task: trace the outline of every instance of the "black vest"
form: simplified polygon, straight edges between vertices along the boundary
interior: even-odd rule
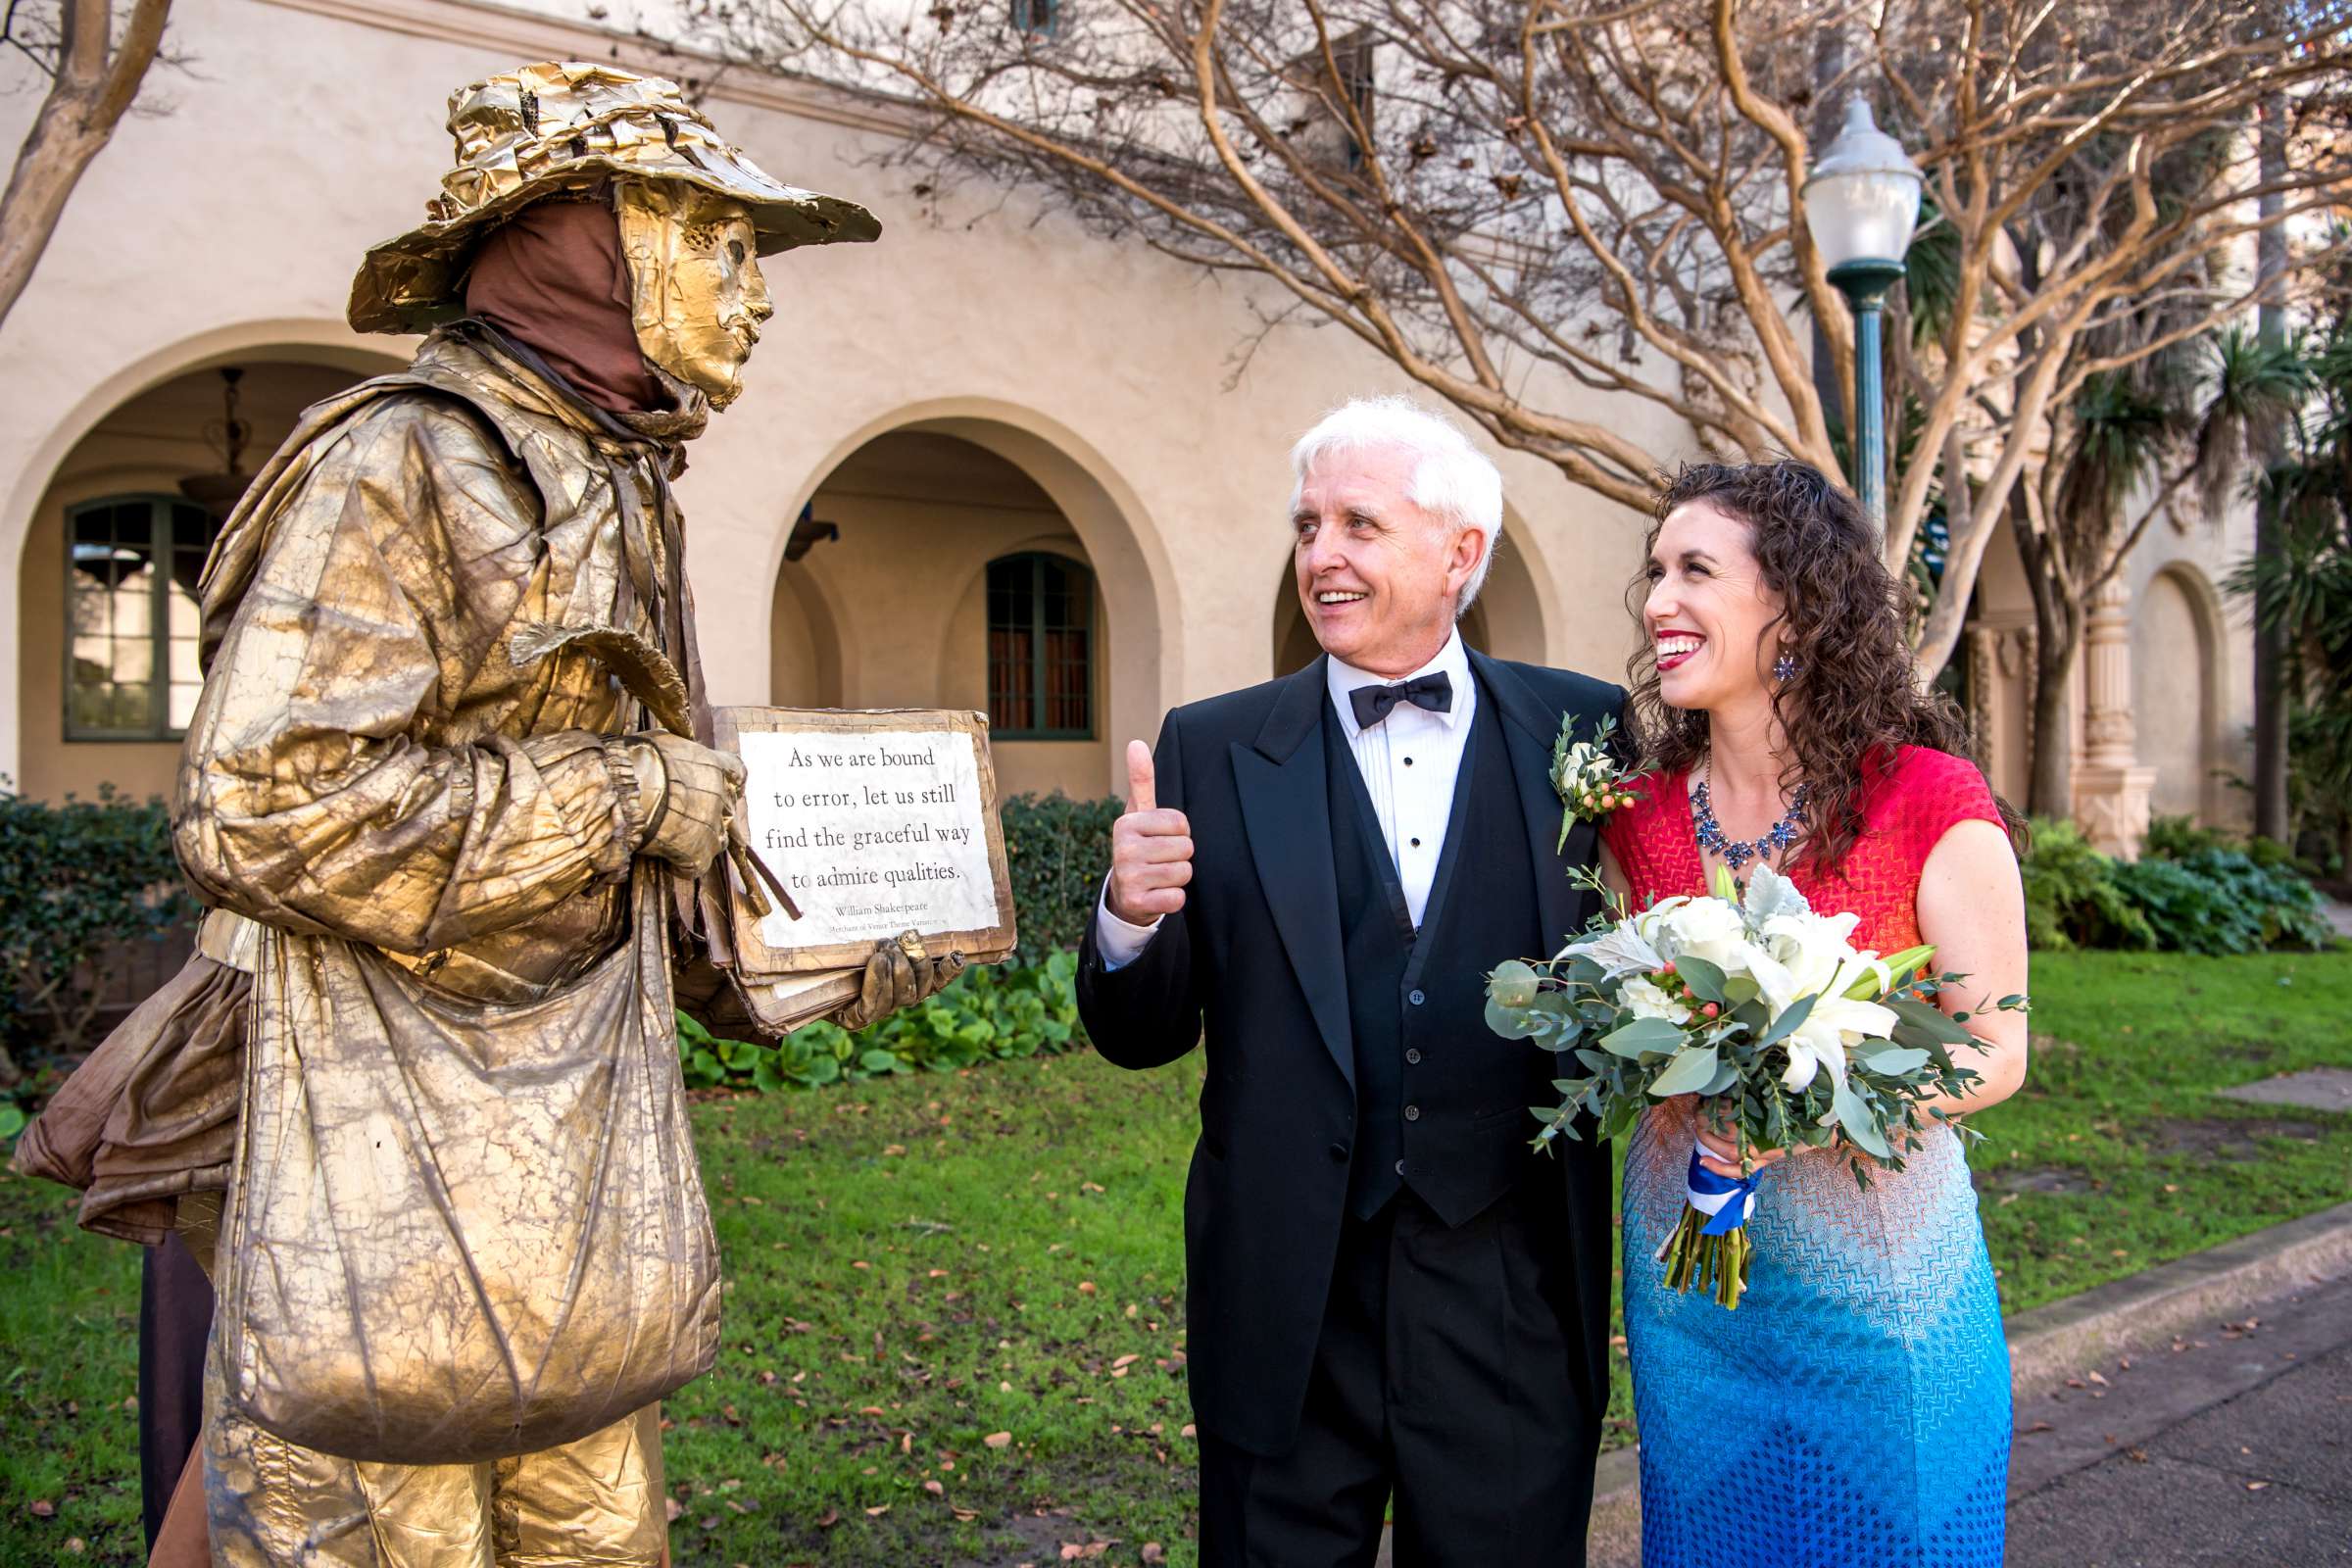
[[[1357,1093],[1356,1134],[1349,1162],[1348,1208],[1359,1218],[1370,1218],[1406,1185],[1450,1225],[1465,1223],[1509,1188],[1525,1169],[1536,1125],[1527,1108],[1544,1102],[1553,1072],[1546,1054],[1530,1043],[1502,1041],[1484,1022],[1485,976],[1506,958],[1544,956],[1534,860],[1494,703],[1482,688],[1473,716],[1436,875],[1418,933],[1350,746],[1327,699],[1324,716],[1327,776]]]

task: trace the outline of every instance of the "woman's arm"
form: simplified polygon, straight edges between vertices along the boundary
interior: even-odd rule
[[[2022,1086],[2028,1066],[2028,1027],[2025,1013],[1990,1008],[1997,998],[2028,993],[2029,958],[2022,878],[2015,852],[2005,831],[1993,821],[1973,819],[1957,823],[1943,834],[1929,857],[1915,900],[1921,939],[1935,946],[1934,970],[1966,976],[1963,982],[1942,992],[1936,1000],[1947,1013],[1969,1013],[1964,1026],[1988,1048],[1982,1053],[1961,1049],[1956,1059],[1981,1074],[1981,1081],[1965,1097],[1939,1097],[1922,1104],[1951,1114],[1984,1109],[2010,1097]]]
[[[1603,881],[1617,901],[1630,906],[1631,893],[1630,883],[1613,854],[1606,844],[1598,845],[1597,862]]]

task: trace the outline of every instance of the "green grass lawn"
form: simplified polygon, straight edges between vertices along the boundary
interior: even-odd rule
[[[2321,1064],[2352,1067],[2352,950],[2320,955],[2276,955],[2211,959],[2121,953],[2034,956],[2034,1054],[2024,1092],[1976,1119],[1988,1138],[1973,1154],[1988,1243],[2009,1311],[2031,1307],[2352,1198],[2352,1118],[2224,1101],[2210,1091]]]
[[[1104,1542],[1100,1562],[1137,1564],[1154,1542],[1172,1564],[1194,1560],[1187,1535],[1196,1451],[1184,1380],[1179,1195],[1194,1129],[1195,1066],[1131,1076],[1085,1055],[783,1096],[709,1101],[696,1118],[730,1282],[719,1370],[670,1402],[666,1452],[682,1565],[1046,1563]],[[2040,956],[2035,966],[2037,1057],[2025,1095],[1982,1119],[1985,1225],[2010,1308],[2034,1305],[2352,1196],[2352,1120],[2217,1102],[2210,1089],[2313,1064],[2352,1065],[2340,998],[2352,992],[2352,953],[2205,960],[2116,955]],[[70,1194],[12,1178],[0,1184],[0,1566],[72,1560],[68,1541],[84,1543],[83,1561],[136,1562],[135,1251],[73,1229]]]

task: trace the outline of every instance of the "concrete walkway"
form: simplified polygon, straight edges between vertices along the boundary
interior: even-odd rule
[[[2016,1417],[2009,1486],[2008,1568],[2279,1568],[2352,1562],[2352,1202],[2342,1203],[2007,1319]],[[1597,1470],[1588,1568],[1641,1568],[1638,1455],[1630,1448],[1604,1455]],[[1385,1535],[1376,1568],[1392,1568]]]
[[[2252,1308],[2241,1318],[2187,1334],[2165,1347],[2109,1361],[2066,1387],[2020,1404],[2012,1464],[2008,1561],[2012,1568],[2180,1568],[2192,1565],[2352,1563],[2352,1277],[2306,1289]]]

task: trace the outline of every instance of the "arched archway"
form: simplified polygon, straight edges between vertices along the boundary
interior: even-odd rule
[[[1110,778],[1119,690],[1118,652],[1129,636],[1113,599],[1149,598],[1149,584],[1111,582],[1073,518],[1029,467],[936,420],[880,431],[850,451],[815,485],[797,520],[778,573],[773,639],[774,702],[861,708],[943,707],[970,709],[990,714],[994,761],[1003,790],[1100,795]]]
[[[2222,602],[2211,580],[2196,564],[2177,561],[2160,569],[2144,586],[2133,609],[2132,680],[2136,752],[2142,761],[2157,768],[2150,808],[2155,815],[2191,815],[2211,823],[2229,815],[2222,715],[2227,683],[2228,641]]]
[[[249,474],[269,458],[311,404],[404,362],[360,345],[345,330],[335,345],[267,340],[231,349],[213,339],[183,347],[177,368],[163,373],[132,370],[106,383],[129,388],[108,407],[72,410],[44,449],[58,454],[44,472],[24,474],[15,493],[19,575],[6,646],[17,720],[8,730],[18,787],[30,798],[87,797],[107,782],[135,797],[170,792],[182,728],[195,694],[196,579],[219,517],[182,494],[182,481],[225,467],[223,368],[234,369],[239,416],[250,427],[239,466]]]
[[[931,517],[934,528],[906,536],[917,555],[900,555],[894,564],[935,575],[918,555],[925,541],[938,539],[942,507],[965,499],[1030,514],[1033,527],[1004,546],[1050,543],[1084,564],[1093,580],[1098,628],[1093,750],[1067,746],[1048,762],[1022,752],[1036,743],[1015,740],[996,748],[1004,789],[1055,788],[1089,796],[1116,790],[1123,775],[1115,754],[1125,736],[1152,736],[1175,695],[1173,673],[1181,667],[1183,619],[1165,543],[1140,499],[1091,445],[1061,424],[1031,410],[990,399],[956,398],[924,402],[870,420],[836,444],[800,489],[782,519],[839,523],[827,494],[839,474],[860,485],[917,485],[902,504]],[[967,705],[975,689],[948,672],[972,667],[947,645],[980,621],[984,560],[944,559],[961,577],[923,602],[939,654],[920,681],[909,667],[891,675],[875,661],[888,638],[910,640],[923,622],[874,613],[859,592],[839,581],[829,581],[842,672],[841,703],[850,707]],[[823,564],[845,536],[808,545],[800,564],[819,578],[847,577]],[[794,526],[780,526],[773,563],[779,579],[787,570]],[[984,472],[983,493],[940,494],[966,472]],[[888,705],[870,694],[887,689],[906,694]],[[967,706],[986,709],[985,686]]]
[[[770,619],[769,704],[780,707],[834,708],[845,706],[843,693],[856,677],[845,669],[845,658],[856,651],[845,646],[840,630],[841,619],[823,583],[802,563],[788,560],[778,568]]]
[[[1515,517],[1506,511],[1505,523],[1486,584],[1458,622],[1465,644],[1496,658],[1539,663],[1547,662],[1547,641],[1539,592],[1523,552],[1516,547]],[[1287,559],[1276,585],[1272,612],[1272,673],[1279,677],[1302,667],[1320,652],[1298,596],[1296,581]]]

